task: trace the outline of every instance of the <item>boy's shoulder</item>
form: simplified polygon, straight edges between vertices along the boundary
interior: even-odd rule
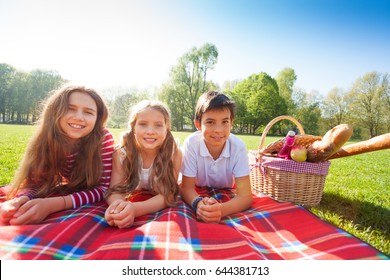
[[[200,131],[196,131],[192,133],[185,139],[185,142],[193,144],[193,143],[200,142],[201,138],[202,140],[202,135]]]
[[[230,144],[239,148],[246,148],[246,145],[243,140],[242,141],[239,137],[232,133],[230,133],[228,140],[230,143]]]

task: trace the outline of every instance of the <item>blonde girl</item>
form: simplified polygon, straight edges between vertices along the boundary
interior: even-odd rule
[[[46,218],[49,214],[63,210],[77,207],[102,200],[109,185],[112,167],[112,153],[114,149],[114,143],[112,135],[105,127],[108,116],[108,109],[100,96],[95,90],[82,86],[66,85],[54,92],[47,100],[43,109],[39,124],[27,148],[26,152],[7,194],[7,201],[0,205],[0,224],[9,224],[13,225],[38,223]]]
[[[110,186],[106,194],[106,200],[109,206],[104,214],[109,225],[121,228],[130,227],[133,223],[135,218],[174,205],[179,191],[178,180],[182,159],[182,154],[175,141],[170,129],[171,118],[168,109],[161,102],[144,100],[133,108],[129,123],[130,130],[122,136],[122,145],[113,153],[113,169]],[[152,197],[144,201],[130,202],[129,197],[140,191],[146,191],[151,193]]]

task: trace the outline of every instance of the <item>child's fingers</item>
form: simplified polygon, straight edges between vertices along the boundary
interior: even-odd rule
[[[218,202],[214,197],[210,197],[207,202],[208,202],[209,205],[212,205],[218,203]]]
[[[200,200],[199,205],[202,201],[203,203],[205,205],[209,204],[208,203],[209,197],[203,197],[203,198],[201,202]]]
[[[21,215],[24,211],[20,211],[21,206],[25,204],[28,199],[27,197],[27,200],[23,197],[19,197],[21,198],[16,198],[8,201],[1,204],[0,213],[0,219],[1,223],[5,224],[9,223],[10,219],[15,218]],[[17,215],[15,214],[18,213]]]
[[[129,216],[124,219],[119,221],[114,221],[116,222],[116,226],[118,226],[118,228],[127,228],[131,226],[132,226],[133,222],[134,222],[134,218]]]
[[[10,219],[12,218],[14,213],[16,212],[14,211],[1,211],[0,216],[0,225],[4,225],[8,224]]]
[[[126,203],[120,205],[117,209],[120,209],[118,213],[113,214],[114,219],[124,219],[129,216],[132,216],[133,214],[133,207],[130,202],[126,202]]]
[[[119,202],[117,201],[115,201],[109,205],[108,210],[107,208],[108,213],[112,214],[115,213],[115,210]]]
[[[202,204],[199,205],[197,213],[198,217],[202,220],[206,222],[219,222],[221,218],[221,204],[218,202],[215,203],[211,205],[209,204],[206,205]]]
[[[17,208],[18,208],[25,204],[29,201],[29,198],[25,196],[20,196],[22,197],[17,198],[12,201],[12,204]]]
[[[15,218],[17,218],[23,215],[27,212],[28,212],[28,210],[34,205],[31,203],[26,203],[22,204],[19,208],[18,206],[17,210],[13,216]]]
[[[117,214],[124,210],[129,202],[125,201],[114,201],[110,206],[110,213],[113,214]]]
[[[106,218],[107,223],[111,226],[115,226],[115,222],[112,218],[108,217],[109,218]]]
[[[114,221],[111,214],[110,215],[110,210],[108,207],[107,210],[105,212],[105,219],[107,223],[111,226],[112,226],[116,225],[114,223]]]
[[[23,209],[19,208],[19,209],[15,214],[10,220],[10,224],[13,225],[21,225],[31,223],[33,220],[34,222],[34,215],[35,215],[34,211],[30,208]]]
[[[10,212],[12,211],[14,212],[19,209],[19,208],[22,204],[23,200],[20,199],[20,198],[16,198],[9,201],[5,202],[1,205],[1,207],[2,211],[6,212]]]

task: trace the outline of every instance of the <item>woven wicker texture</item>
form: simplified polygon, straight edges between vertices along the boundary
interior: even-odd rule
[[[269,122],[265,128],[261,137],[257,155],[257,163],[251,166],[251,171],[250,175],[252,187],[267,195],[279,201],[285,201],[300,205],[313,206],[319,204],[321,200],[323,192],[326,177],[330,163],[329,161],[315,163],[303,162],[296,162],[292,160],[287,160],[264,156],[259,153],[263,148],[266,136],[270,128],[279,121],[284,120],[290,120],[297,126],[301,134],[305,134],[302,126],[297,120],[290,116],[279,116]]]

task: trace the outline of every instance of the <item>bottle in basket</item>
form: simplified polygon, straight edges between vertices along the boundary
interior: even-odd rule
[[[287,134],[285,138],[284,144],[283,146],[278,153],[278,157],[286,159],[290,159],[290,152],[293,146],[295,138],[295,132],[291,130],[287,133]]]

